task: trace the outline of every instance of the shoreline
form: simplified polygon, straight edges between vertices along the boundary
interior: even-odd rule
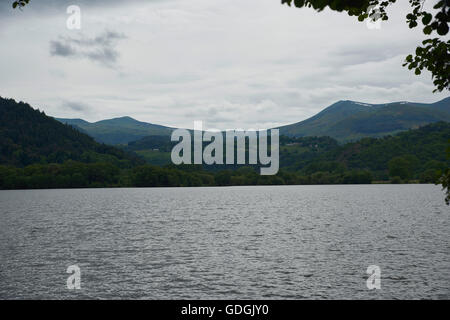
[[[0,189],[0,191],[23,191],[46,190],[78,190],[101,189],[155,189],[159,188],[160,189],[165,188],[163,189],[205,188],[219,188],[242,187],[276,187],[299,186],[356,186],[379,185],[427,185],[440,186],[440,185],[432,183],[408,182],[410,183],[391,183],[388,181],[375,181],[371,183],[353,184],[263,184],[257,185],[253,184],[245,185],[223,185],[201,186],[148,186],[144,187],[134,186],[112,186],[90,187],[56,188],[27,188],[19,189],[21,188],[11,189]]]

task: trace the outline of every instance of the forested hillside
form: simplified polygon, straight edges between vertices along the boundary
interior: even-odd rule
[[[296,147],[292,144],[281,149],[281,166],[286,165],[288,170],[301,172],[305,174],[310,174],[315,172],[334,173],[350,170],[366,170],[371,172],[375,180],[387,180],[394,177],[398,177],[403,180],[417,179],[426,182],[435,182],[442,171],[449,166],[449,161],[446,157],[445,151],[450,142],[450,123],[444,122],[440,122],[412,130],[406,131],[393,136],[388,136],[381,138],[365,138],[355,142],[342,145],[325,152],[319,152],[311,158],[307,159],[301,154],[295,154]],[[310,154],[311,148],[304,152]],[[305,138],[298,138],[299,142]]]
[[[21,167],[36,163],[62,163],[68,160],[73,160],[86,163],[101,162],[108,162],[120,167],[132,166],[141,163],[140,159],[116,148],[95,142],[91,137],[69,126],[63,124],[22,102],[17,102],[12,99],[5,99],[0,97],[0,164]]]
[[[450,122],[439,122],[403,132],[396,135],[377,138],[364,138],[355,142],[340,144],[334,139],[330,137],[296,137],[280,136],[280,168],[290,172],[295,172],[304,176],[312,175],[320,172],[323,176],[327,176],[352,170],[365,170],[370,172],[374,180],[389,180],[392,173],[404,180],[420,180],[428,182],[434,182],[439,172],[449,165],[444,152],[450,138]],[[131,150],[144,157],[148,163],[155,165],[167,165],[171,163],[170,152],[175,142],[170,142],[166,137],[147,137],[138,141],[129,144],[124,150]],[[225,169],[236,169],[244,166],[231,166],[215,165],[203,167],[208,171],[219,171]],[[390,171],[389,163],[392,159],[391,168],[395,168],[395,164],[404,167],[403,171],[396,174],[394,169]],[[253,166],[256,170],[259,166]]]

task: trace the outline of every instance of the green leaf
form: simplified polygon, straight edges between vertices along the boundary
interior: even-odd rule
[[[443,36],[447,34],[449,30],[449,27],[447,23],[445,22],[443,22],[438,26],[437,31],[439,35]]]
[[[432,30],[432,27],[428,25],[429,26],[427,26],[423,29],[423,33],[427,35],[431,34]]]
[[[305,4],[305,0],[294,0],[294,5],[299,8],[302,8]]]
[[[436,4],[436,5],[432,8],[437,9],[441,8],[444,4],[444,0],[442,0]]]
[[[431,14],[427,13],[425,13],[422,19],[422,23],[425,25],[427,25],[431,22],[432,16]]]
[[[418,25],[416,21],[411,21],[409,24],[409,28],[413,28],[417,26]]]

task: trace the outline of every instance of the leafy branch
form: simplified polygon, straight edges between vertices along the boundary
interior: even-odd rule
[[[29,0],[17,0],[19,1],[14,1],[12,5],[12,6],[14,9],[19,8],[21,8],[28,4],[31,1]]]

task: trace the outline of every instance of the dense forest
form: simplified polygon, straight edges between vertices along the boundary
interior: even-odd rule
[[[106,187],[176,187],[209,186],[254,185],[317,184],[364,184],[371,183],[373,177],[369,171],[360,171],[356,170],[330,174],[325,172],[317,172],[313,174],[306,175],[280,170],[278,174],[273,176],[262,176],[251,167],[243,167],[236,170],[206,171],[201,167],[187,168],[170,166],[166,167],[160,167],[149,165],[144,165],[129,169],[121,169],[109,163],[82,163],[69,160],[62,164],[37,164],[28,166],[24,168],[19,168],[4,166],[0,166],[0,188],[5,189],[67,188]]]
[[[128,144],[123,150],[95,142],[92,138],[70,126],[61,123],[24,103],[0,98],[0,189],[65,188],[106,187],[154,187],[199,186],[262,185],[309,184],[364,184],[376,181],[388,183],[415,182],[436,183],[441,175],[450,165],[445,153],[450,137],[450,123],[439,122],[392,136],[377,138],[366,138],[342,145],[330,137],[280,137],[280,171],[275,176],[261,176],[257,166],[229,166],[173,165],[166,161],[164,165],[153,165],[144,161],[138,154],[142,152],[150,152],[168,160],[173,143],[164,138],[149,137]]]
[[[324,172],[340,172],[346,170],[367,170],[371,172],[375,180],[387,180],[391,177],[397,177],[407,181],[413,179],[425,182],[435,182],[438,175],[449,166],[449,160],[446,156],[445,150],[449,143],[450,135],[450,123],[444,122],[440,122],[400,133],[394,136],[387,136],[380,138],[364,138],[356,142],[338,145],[324,152],[317,151],[315,155],[311,156],[312,151],[305,152],[312,158],[303,157],[296,157],[292,150],[282,148],[281,155],[281,163],[287,165],[287,169],[291,171],[300,171],[306,174],[319,171]]]
[[[38,110],[34,110],[28,104],[10,99],[0,98],[0,164],[21,167],[38,163],[43,164],[56,163],[60,164],[70,160],[86,163],[108,162],[122,168],[134,166],[143,162],[140,158],[111,146],[95,142],[91,137],[46,115]]]

